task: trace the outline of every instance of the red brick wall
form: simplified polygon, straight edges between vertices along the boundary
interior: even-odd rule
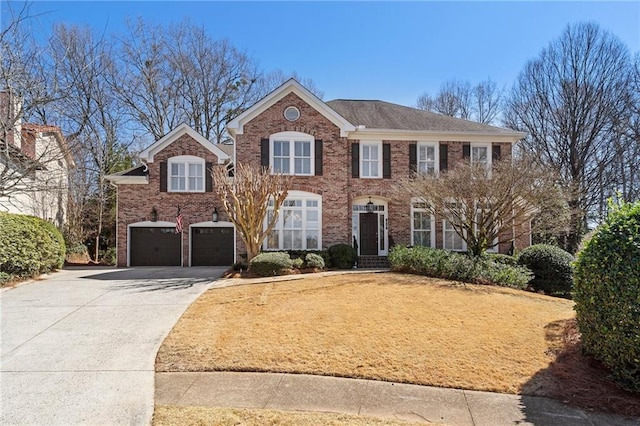
[[[300,190],[320,194],[323,198],[322,219],[323,225],[322,246],[326,247],[338,243],[352,244],[351,204],[354,199],[361,196],[380,196],[388,202],[388,231],[390,240],[397,244],[410,244],[411,240],[410,206],[408,201],[399,199],[392,192],[392,187],[396,179],[409,175],[409,145],[416,141],[402,141],[386,140],[382,142],[391,144],[391,179],[360,179],[351,177],[351,144],[359,141],[340,137],[339,128],[294,94],[289,94],[262,113],[244,125],[243,134],[236,137],[237,162],[260,164],[260,141],[272,134],[287,131],[295,131],[313,135],[317,139],[323,139],[323,176],[313,176],[309,177],[295,176],[293,180],[293,190]],[[446,142],[449,146],[448,154],[450,166],[463,159],[462,146],[465,142]],[[287,106],[295,106],[301,111],[300,118],[294,122],[287,121],[282,115]],[[442,223],[438,220],[436,224],[436,235],[437,247],[442,247]],[[502,155],[508,155],[511,150],[511,144],[505,142],[502,146]],[[247,252],[240,241],[237,248],[239,253]],[[503,253],[509,249],[508,245],[504,245],[499,248]]]
[[[220,214],[219,221],[226,220],[221,204],[214,192],[190,193],[160,192],[160,185],[159,174],[160,162],[179,155],[191,155],[201,157],[217,166],[218,158],[199,143],[186,134],[154,156],[154,162],[148,164],[149,170],[149,183],[145,185],[118,185],[118,211],[117,242],[118,266],[126,266],[127,260],[127,226],[133,223],[151,220],[151,212],[153,207],[157,208],[159,221],[175,222],[178,206],[180,206],[183,219],[182,245],[183,249],[183,266],[189,266],[189,225],[194,223],[210,221],[213,209],[217,207]]]

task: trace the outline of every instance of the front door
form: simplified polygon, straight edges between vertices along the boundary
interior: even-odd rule
[[[359,217],[360,241],[360,255],[378,255],[378,214],[374,213],[360,213]]]

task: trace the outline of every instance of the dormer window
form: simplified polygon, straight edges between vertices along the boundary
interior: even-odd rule
[[[168,159],[168,192],[205,192],[205,162],[203,158],[192,156],[178,156]]]

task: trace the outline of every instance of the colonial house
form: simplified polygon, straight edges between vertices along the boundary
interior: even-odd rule
[[[462,161],[480,162],[490,168],[492,161],[511,154],[513,144],[524,137],[523,133],[468,121],[381,101],[361,100],[338,100],[323,102],[294,80],[289,80],[229,123],[226,128],[234,141],[233,152],[225,152],[220,145],[213,145],[184,124],[142,152],[143,165],[109,177],[118,187],[118,266],[151,265],[228,265],[241,258],[244,248],[231,223],[225,221],[220,202],[214,197],[209,170],[214,165],[230,161],[268,166],[276,173],[292,175],[293,186],[281,210],[276,228],[264,242],[264,250],[317,250],[339,243],[354,244],[359,256],[385,257],[393,244],[424,245],[452,250],[465,250],[464,243],[447,223],[430,216],[418,204],[402,201],[391,195],[394,181],[416,171],[439,173]],[[512,239],[517,249],[531,244],[527,235]],[[512,247],[506,242],[493,249],[504,253]]]
[[[44,124],[23,123],[20,114],[20,105],[11,95],[9,91],[1,91],[0,96],[0,114],[2,118],[0,148],[0,211],[37,216],[50,221],[60,228],[65,222],[68,204],[69,188],[69,172],[75,165],[60,127]]]

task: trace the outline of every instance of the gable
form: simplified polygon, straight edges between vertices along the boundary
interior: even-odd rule
[[[229,159],[229,155],[214,144],[209,141],[186,124],[182,124],[176,128],[141,152],[140,157],[142,160],[150,163],[154,163],[154,157],[159,153],[181,138],[186,135],[217,157],[219,164],[223,164],[225,160]]]
[[[335,125],[340,129],[340,136],[345,137],[351,131],[355,130],[355,126],[349,122],[343,117],[306,89],[294,79],[290,79],[227,124],[227,129],[232,136],[240,135],[244,133],[244,126],[252,120],[267,110],[290,94],[295,95]]]

